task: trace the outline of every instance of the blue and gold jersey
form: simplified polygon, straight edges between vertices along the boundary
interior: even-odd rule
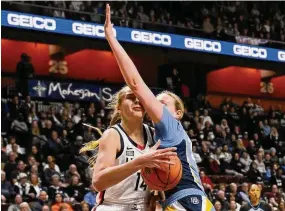
[[[155,124],[155,140],[161,140],[161,144],[160,148],[173,147],[177,147],[177,154],[181,161],[183,169],[183,173],[182,178],[179,183],[176,187],[170,190],[165,192],[166,199],[170,198],[174,196],[176,202],[180,199],[193,194],[206,196],[205,192],[202,185],[201,180],[199,176],[199,171],[192,152],[192,143],[190,139],[184,129],[180,121],[176,120],[168,110],[165,106],[164,108],[162,117],[159,123]],[[170,200],[169,203],[174,202]]]

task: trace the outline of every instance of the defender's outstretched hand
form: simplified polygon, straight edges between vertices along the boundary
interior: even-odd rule
[[[113,24],[111,22],[111,15],[110,8],[109,4],[106,4],[106,16],[104,28],[105,32],[106,39],[111,38],[109,37],[114,37],[113,28]]]

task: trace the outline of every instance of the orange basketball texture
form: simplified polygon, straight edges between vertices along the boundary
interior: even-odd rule
[[[173,188],[178,184],[181,179],[182,175],[182,165],[180,159],[176,156],[171,156],[170,155],[169,160],[176,164],[172,165],[166,164],[161,164],[161,166],[164,166],[167,171],[165,171],[155,168],[145,168],[141,169],[141,173],[143,177],[144,181],[148,186],[150,189],[155,190],[165,191]]]

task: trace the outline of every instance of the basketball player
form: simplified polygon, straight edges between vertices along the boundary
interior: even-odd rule
[[[260,201],[261,191],[259,186],[255,184],[252,184],[249,189],[249,197],[250,201],[246,204],[241,207],[240,210],[241,211],[272,211],[271,206],[266,203],[262,201]]]
[[[162,204],[162,208],[165,210],[176,210],[183,211],[187,210],[196,211],[210,211],[215,209],[207,197],[202,186],[197,166],[192,153],[192,143],[183,128],[179,120],[182,118],[184,111],[184,105],[180,98],[173,93],[169,92],[163,92],[156,98],[148,87],[144,82],[130,58],[114,36],[113,31],[113,26],[110,19],[110,7],[107,3],[106,8],[105,35],[113,52],[125,81],[143,106],[147,113],[155,124],[155,140],[161,140],[161,148],[177,146],[177,154],[182,163],[183,169],[183,175],[181,180],[177,186],[173,189],[165,192],[166,199]]]
[[[144,182],[140,173],[141,167],[155,167],[159,168],[159,163],[173,164],[166,158],[176,155],[175,148],[157,149],[160,143],[158,142],[151,149],[149,145],[153,145],[153,133],[149,127],[143,123],[145,111],[132,91],[126,86],[119,91],[114,98],[114,112],[109,129],[105,131],[99,141],[99,149],[96,162],[94,166],[92,182],[96,190],[100,191],[99,200],[99,205],[95,211],[127,211],[134,210],[145,211],[149,209],[150,192]]]

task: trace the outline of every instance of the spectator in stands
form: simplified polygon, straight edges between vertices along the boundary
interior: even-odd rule
[[[228,194],[231,198],[232,196],[237,197],[238,195],[238,187],[236,183],[231,183],[229,186],[229,194]]]
[[[270,205],[276,208],[278,207],[280,202],[281,202],[281,197],[282,197],[278,189],[277,185],[273,185],[270,193],[268,193],[268,197]]]
[[[6,180],[6,174],[2,169],[1,171],[1,196],[5,198],[7,202],[8,201],[15,195],[15,194],[12,186],[10,182]]]
[[[239,211],[241,206],[240,204],[236,203],[236,201],[232,200],[231,199],[229,206],[229,211]]]
[[[29,204],[26,202],[22,202],[20,205],[20,210],[23,211],[31,211]]]
[[[50,119],[55,125],[61,127],[63,126],[60,120],[60,118],[56,113],[56,111],[54,107],[52,107],[51,106],[50,111],[49,113],[51,117]]]
[[[216,211],[222,211],[223,209],[222,210],[222,205],[220,201],[218,200],[217,199],[214,203],[214,207]]]
[[[252,162],[252,161],[249,156],[249,154],[245,151],[242,152],[242,157],[240,158],[240,162],[243,164],[244,168],[244,173],[248,172],[251,164]]]
[[[37,211],[42,211],[43,207],[48,204],[48,196],[46,191],[42,190],[39,195],[38,198],[31,202],[30,203],[31,209]]]
[[[200,157],[199,153],[196,152],[197,150],[196,146],[193,146],[192,151],[194,158],[197,164],[201,163],[202,162],[202,158]]]
[[[27,174],[25,173],[20,173],[18,177],[17,176],[17,181],[14,186],[14,190],[16,194],[20,194],[22,197],[24,201],[28,201],[29,199],[30,184],[27,180]]]
[[[9,155],[9,159],[7,163],[5,164],[4,169],[4,170],[8,179],[12,181],[11,178],[12,171],[17,168],[16,158],[17,158],[15,153],[14,152],[10,152]]]
[[[45,169],[44,172],[45,181],[48,182],[50,182],[50,178],[52,178],[52,176],[56,175],[60,175],[60,172],[56,171],[55,166],[56,165],[54,161],[52,161],[48,164],[48,168]]]
[[[43,205],[41,211],[50,211],[50,209],[48,205],[44,205],[44,207]]]
[[[202,127],[203,130],[205,127],[206,122],[207,122],[211,125],[214,125],[212,120],[208,113],[208,111],[209,110],[205,109],[204,110],[203,116],[200,117],[203,118]]]
[[[64,177],[66,182],[69,183],[71,179],[74,175],[77,175],[79,178],[80,176],[77,170],[77,166],[75,164],[71,164],[69,167],[69,168],[65,173]]]
[[[204,20],[203,25],[203,29],[205,33],[210,34],[214,31],[214,28],[211,22],[211,21],[210,17],[206,17]]]
[[[238,200],[237,200],[241,205],[246,202],[246,203],[249,202],[248,193],[248,184],[244,182],[243,184],[242,182],[241,189],[241,190],[238,194]]]
[[[18,146],[18,150],[17,153],[23,154],[23,148],[22,150],[16,142],[16,137],[15,136],[11,136],[9,139],[9,144],[7,144],[6,149],[6,153],[9,154],[12,150],[12,145],[15,144]]]
[[[93,133],[93,129],[91,127],[87,127],[87,131],[86,129],[84,133],[84,138],[85,142],[88,142],[92,140],[95,140],[95,134]]]
[[[28,127],[25,121],[23,113],[19,113],[18,116],[18,118],[13,121],[11,125],[11,130],[15,132],[21,133],[25,133],[28,132]]]
[[[200,171],[200,175],[201,181],[206,192],[212,192],[214,187],[214,186],[211,180],[208,176],[206,176],[204,171]]]
[[[272,164],[271,157],[269,153],[266,153],[265,155],[264,162],[266,170],[268,167],[269,169]]]
[[[80,177],[78,175],[74,175],[71,177],[70,184],[66,189],[66,191],[68,195],[71,199],[71,201],[76,202],[81,202],[83,199],[85,192],[83,184],[80,181]]]
[[[20,174],[21,173],[26,173],[26,167],[27,165],[21,160],[19,160],[17,164],[17,168],[16,169],[12,171],[11,176],[12,179],[16,179]]]
[[[28,93],[27,87],[28,85],[27,83],[28,79],[33,77],[35,71],[33,66],[31,62],[31,57],[26,54],[27,53],[22,53],[21,56],[21,60],[18,62],[16,70],[17,74],[18,81],[17,84],[18,91],[23,95],[26,96]]]
[[[90,16],[91,21],[96,23],[100,23],[101,21],[101,16],[99,16],[98,12],[98,8],[96,7],[92,7],[92,11],[93,10],[91,15]]]
[[[23,201],[22,196],[19,194],[17,194],[15,198],[15,200],[13,204],[12,204],[8,207],[8,211],[20,211],[20,205]]]
[[[266,172],[265,165],[263,161],[263,155],[260,151],[257,155],[257,159],[253,162],[256,163],[257,167],[257,170],[262,174],[264,174]]]
[[[232,159],[232,155],[230,151],[229,150],[228,145],[224,144],[226,145],[223,145],[222,154],[223,152],[224,157],[223,161],[229,163],[230,163]]]
[[[38,124],[38,122],[34,120],[35,121],[32,121],[31,127],[31,131],[33,135],[38,136],[41,134]]]
[[[246,148],[243,143],[242,139],[238,139],[236,142],[237,144],[236,143],[236,148],[238,152],[246,151]],[[255,154],[255,151],[254,152]]]
[[[42,189],[40,182],[41,182],[38,177],[39,176],[35,174],[31,174],[30,179],[30,186],[29,195],[31,200],[34,200],[40,196],[40,193]]]
[[[256,153],[257,149],[257,148],[254,141],[252,140],[250,140],[249,143],[249,145],[246,150],[250,156],[251,159],[253,159]]]
[[[89,211],[90,209],[90,205],[87,203],[83,201],[83,202],[80,203],[81,207],[81,210],[84,211]]]
[[[65,190],[63,186],[62,188],[62,184],[60,180],[60,176],[57,174],[55,174],[51,176],[51,184],[48,189],[48,195],[50,199],[55,199],[57,193],[60,192],[65,195]]]
[[[258,169],[256,162],[252,162],[251,166],[247,174],[249,181],[250,182],[252,183],[259,182],[259,183],[262,182],[262,175],[260,171]]]
[[[273,170],[273,172],[270,179],[270,184],[272,185],[276,185],[280,191],[281,190],[284,191],[285,189],[285,178],[283,172],[284,171],[280,168],[278,168],[277,172],[274,172]]]
[[[243,174],[244,172],[245,174],[245,169],[244,171],[245,166],[241,163],[239,153],[235,153],[234,156],[234,157],[231,161],[230,166],[231,164],[232,168],[236,173],[236,175],[242,176]]]
[[[61,210],[73,211],[73,209],[69,204],[64,202],[64,198],[63,194],[59,193],[56,193],[54,200],[54,202],[52,206],[51,207],[51,211],[63,211]]]
[[[39,153],[38,147],[34,145],[33,147],[32,145],[31,156],[33,156],[36,160],[37,162],[42,163],[43,163],[43,155],[40,151]]]
[[[84,198],[84,202],[86,202],[90,207],[94,207],[96,203],[96,199],[97,193],[96,193],[93,185],[92,184],[89,186],[89,190],[91,190],[85,194]]]
[[[219,190],[217,193],[217,198],[220,202],[222,206],[222,210],[228,210],[229,208],[229,203],[227,202],[227,198],[225,196],[225,192],[223,190]]]
[[[276,154],[276,149],[272,147],[271,149],[270,147],[270,152],[271,162],[273,163],[277,163],[279,159],[277,155]]]

